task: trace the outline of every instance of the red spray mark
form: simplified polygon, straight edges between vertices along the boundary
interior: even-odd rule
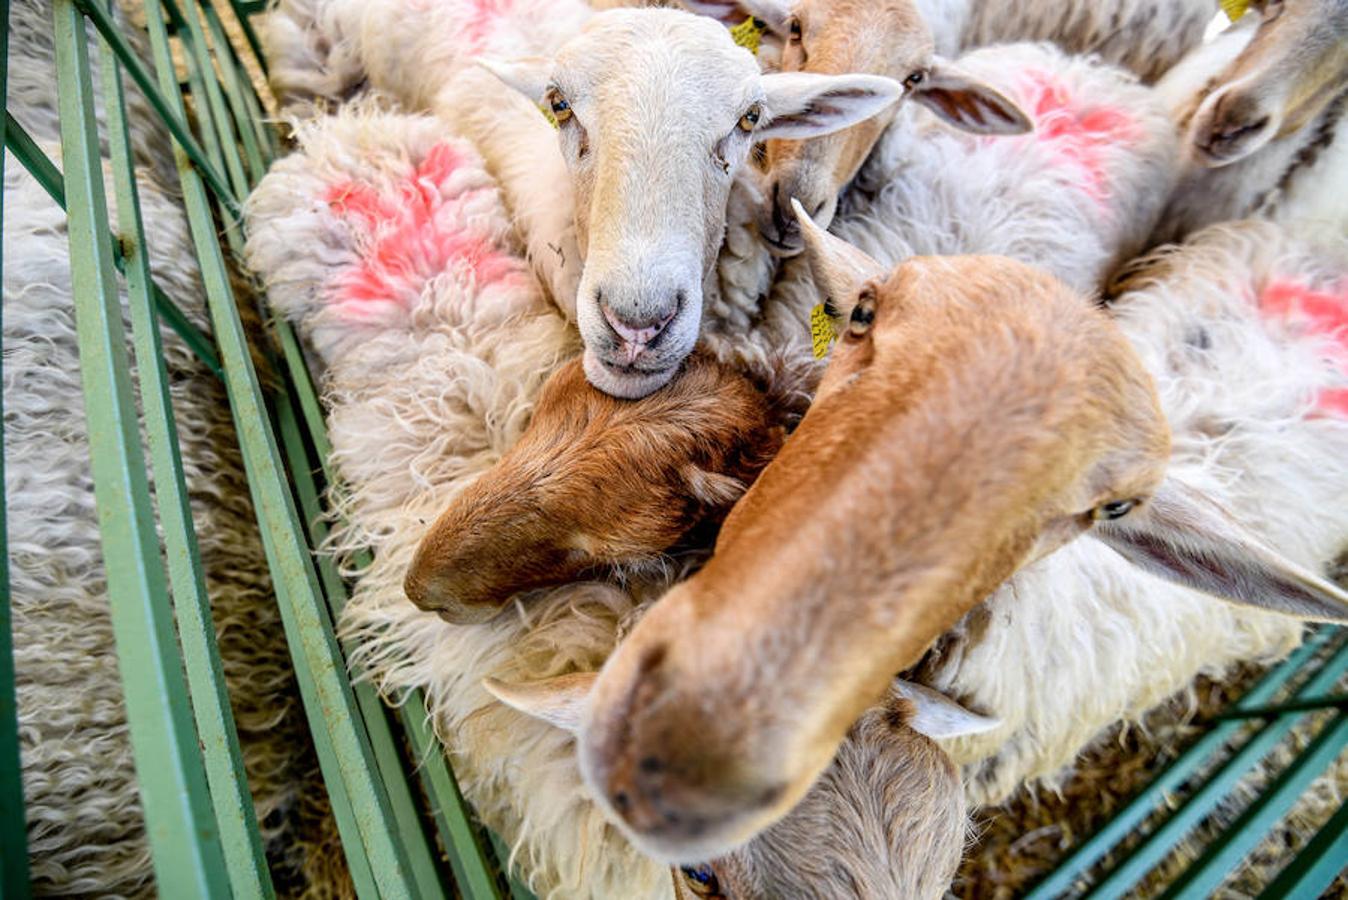
[[[324,198],[334,212],[359,229],[364,240],[360,262],[337,277],[333,286],[333,304],[343,316],[353,321],[373,321],[392,307],[408,310],[417,302],[426,282],[456,265],[466,265],[479,286],[522,273],[519,260],[499,251],[485,234],[465,226],[465,205],[478,191],[473,189],[455,194],[448,181],[463,161],[460,153],[450,144],[436,144],[393,191],[382,192],[363,182],[343,181],[330,186]]]
[[[1341,279],[1337,284],[1327,289],[1317,289],[1300,280],[1274,278],[1266,283],[1259,297],[1259,309],[1267,317],[1280,319],[1299,332],[1324,335],[1330,338],[1336,354],[1336,361],[1342,373],[1348,377],[1348,278]],[[1317,399],[1317,409],[1327,414],[1348,417],[1348,388],[1325,390]]]
[[[1110,198],[1111,192],[1106,169],[1105,153],[1111,145],[1135,143],[1140,138],[1140,130],[1135,118],[1125,109],[1091,103],[1074,96],[1049,72],[1031,69],[1023,72],[1018,87],[1018,101],[1035,122],[1035,132],[1032,138],[1049,148],[1060,163],[1078,168],[1084,175],[1083,182],[1089,195],[1103,206]]]
[[[508,14],[511,10],[513,0],[468,0],[468,14],[463,27],[463,35],[476,52],[481,49],[496,20]]]

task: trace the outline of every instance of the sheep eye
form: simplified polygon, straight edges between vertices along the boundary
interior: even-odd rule
[[[907,76],[904,80],[904,84],[907,88],[912,89],[922,84],[927,74],[921,70],[917,70]]]
[[[739,120],[738,127],[743,131],[748,132],[752,132],[760,120],[761,114],[761,107],[757,104],[753,104]]]
[[[790,18],[788,23],[789,37],[792,42],[799,43],[802,38],[802,30],[800,20],[794,16]]]
[[[1135,508],[1138,502],[1134,499],[1107,502],[1097,507],[1091,513],[1093,519],[1099,521],[1110,521],[1119,519],[1125,516]]]
[[[680,870],[693,892],[700,897],[716,897],[722,895],[716,875],[710,866],[705,864],[697,866],[681,866]]]
[[[572,115],[571,106],[558,89],[554,88],[549,90],[546,98],[555,119],[560,124],[570,119]]]
[[[848,329],[848,336],[855,338],[859,338],[865,335],[873,325],[875,316],[875,297],[874,290],[868,285],[862,291],[849,316]]]

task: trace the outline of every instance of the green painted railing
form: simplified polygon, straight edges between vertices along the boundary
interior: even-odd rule
[[[162,896],[272,897],[274,892],[248,789],[225,685],[187,496],[161,345],[161,327],[168,326],[225,383],[269,568],[308,721],[352,877],[360,896],[533,900],[525,886],[500,874],[507,850],[476,822],[430,725],[424,697],[412,691],[391,711],[368,683],[353,677],[332,626],[349,595],[333,560],[316,552],[329,533],[323,494],[333,479],[323,412],[296,337],[287,323],[268,316],[263,346],[250,346],[238,311],[253,298],[235,293],[241,252],[240,205],[282,146],[219,12],[209,1],[147,0],[144,7],[152,60],[137,57],[102,0],[54,0],[52,7],[61,109],[62,171],[6,112],[2,144],[68,213],[80,359],[97,505],[116,638],[119,652],[127,711],[155,871]],[[1168,890],[1175,897],[1207,896],[1283,815],[1304,788],[1348,747],[1342,680],[1348,669],[1348,631],[1325,628],[1274,669],[1027,896],[1119,897],[1128,894],[1305,715],[1330,717],[1313,741]],[[156,283],[145,244],[123,94],[125,78],[142,92],[173,142],[183,198],[210,314],[211,334],[197,327]],[[0,503],[0,837],[0,897],[28,894],[23,812],[4,510]],[[1347,806],[1335,813],[1260,897],[1316,897],[1348,862]],[[263,10],[262,0],[230,0],[246,45],[266,68],[249,16]],[[101,160],[93,104],[101,91],[110,158]],[[278,387],[265,390],[254,366],[254,353],[275,373]],[[110,216],[103,176],[107,162],[118,214]],[[1146,822],[1149,832],[1125,854],[1117,851]],[[181,45],[184,78],[174,71],[172,41]],[[8,67],[8,6],[0,57]],[[131,325],[129,337],[121,323],[124,292]],[[96,48],[88,45],[84,22],[96,28]],[[150,452],[146,460],[139,433],[142,416]],[[95,53],[100,66],[99,85],[90,75]],[[1177,794],[1182,802],[1154,821]]]

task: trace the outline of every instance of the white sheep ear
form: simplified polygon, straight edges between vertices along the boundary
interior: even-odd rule
[[[1348,592],[1283,557],[1245,529],[1227,511],[1198,490],[1167,477],[1155,494],[1136,510],[1116,520],[1099,522],[1090,533],[1137,566],[1176,583],[1237,603],[1308,620],[1348,623]]]
[[[781,37],[787,37],[788,25],[792,15],[793,3],[788,0],[743,0],[739,5],[750,15],[764,22],[770,30]]]
[[[505,704],[519,711],[560,728],[572,734],[578,733],[587,700],[598,672],[570,674],[527,684],[509,684],[494,678],[485,678],[482,682],[484,689]]]
[[[985,135],[1014,135],[1033,131],[1033,121],[1016,103],[994,88],[947,62],[938,60],[931,66],[921,83],[914,88],[913,99],[925,106],[943,120],[960,129],[971,133]]]
[[[510,59],[498,59],[487,57],[479,57],[474,62],[489,71],[508,86],[519,92],[531,102],[538,103],[548,89],[553,67],[552,59],[539,56],[529,56]]]
[[[774,31],[779,33],[784,30],[786,21],[790,18],[790,3],[783,0],[676,0],[676,5],[691,13],[712,18],[728,26],[738,25],[750,16],[762,20]]]
[[[999,719],[983,716],[973,713],[954,701],[933,689],[907,681],[895,680],[891,687],[892,693],[908,701],[913,705],[915,712],[905,723],[916,731],[934,739],[951,738],[988,732],[1002,725]]]
[[[850,313],[850,304],[863,283],[885,275],[885,267],[864,252],[821,228],[806,212],[796,199],[792,198],[791,202],[800,226],[807,259],[817,288],[822,295],[822,300],[835,316],[844,316]]]
[[[891,106],[902,95],[902,86],[892,79],[870,75],[827,75],[793,72],[768,74],[760,77],[764,89],[767,121],[754,131],[754,138],[759,141],[777,138],[800,139],[832,133],[878,114]]]

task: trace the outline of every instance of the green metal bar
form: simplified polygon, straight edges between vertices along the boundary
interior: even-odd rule
[[[244,99],[249,111],[249,118],[259,133],[263,146],[264,159],[268,162],[280,153],[281,148],[276,129],[268,120],[262,109],[261,103],[256,93],[253,89],[250,81],[247,89],[244,93]]]
[[[1029,890],[1024,900],[1049,900],[1063,895],[1120,841],[1133,835],[1142,822],[1205,762],[1240,731],[1241,723],[1222,723],[1188,747],[1145,787],[1114,814],[1105,825],[1076,848],[1060,862],[1057,868]],[[1327,627],[1316,632],[1285,660],[1262,677],[1235,705],[1239,708],[1267,702],[1321,650],[1340,633]]]
[[[193,94],[197,101],[197,115],[205,132],[215,128],[218,146],[225,160],[225,167],[237,198],[247,197],[250,188],[221,88],[198,13],[200,8],[199,3],[189,1],[181,12],[182,20],[186,25],[188,33],[179,35],[189,58],[195,65],[198,78],[192,84]],[[171,9],[176,8],[175,0],[163,0]]]
[[[537,900],[532,892],[517,878],[509,864],[510,853],[509,849],[495,832],[488,831],[489,838],[496,857],[500,862],[500,866],[506,880],[512,900]]]
[[[6,112],[6,143],[17,158],[62,209],[67,208],[63,177],[58,169],[21,126]],[[223,371],[210,338],[188,319],[176,302],[167,296],[156,284],[152,283],[153,298],[159,314],[205,364],[219,376]],[[119,271],[125,273],[126,265],[120,241],[113,240],[115,263]]]
[[[367,730],[379,773],[388,794],[397,829],[420,891],[427,897],[446,895],[446,886],[441,881],[435,852],[424,830],[384,704],[371,684],[361,681],[352,687]],[[312,545],[320,548],[328,535],[306,447],[289,398],[282,396],[277,399],[277,416],[282,443]],[[319,554],[318,566],[331,614],[335,620],[346,600],[346,590],[332,557]]]
[[[267,0],[231,0],[231,4],[244,35],[264,73],[268,74],[268,63],[257,35],[252,26],[250,16],[264,12],[267,4]]]
[[[260,179],[267,169],[261,155],[260,145],[244,99],[237,66],[234,61],[234,53],[219,17],[212,4],[208,1],[199,6],[204,15],[211,43],[215,50],[216,65],[221,75],[227,100],[244,147],[244,154],[250,175],[249,180],[250,187]]]
[[[1298,720],[1294,714],[1288,714],[1260,726],[1247,743],[1231,756],[1160,825],[1128,854],[1087,896],[1093,898],[1116,898],[1121,896],[1164,857],[1187,832],[1211,812],[1245,774],[1275,747],[1295,725]],[[1348,668],[1348,646],[1342,646],[1297,693],[1298,699],[1317,696],[1330,689]]]
[[[1345,802],[1293,861],[1266,887],[1256,900],[1282,900],[1286,898],[1303,898],[1320,897],[1335,879],[1348,865],[1348,802]]]
[[[1348,713],[1339,712],[1312,742],[1206,851],[1201,858],[1186,869],[1163,895],[1163,900],[1207,900],[1237,867],[1245,856],[1260,843],[1268,832],[1291,808],[1306,789],[1337,757],[1348,742]],[[1341,859],[1339,863],[1348,863],[1348,859]]]
[[[243,764],[214,629],[180,454],[165,362],[151,291],[152,281],[126,118],[120,66],[109,46],[100,39],[100,68],[103,81],[109,145],[117,202],[118,224],[124,256],[128,299],[147,434],[153,457],[156,493],[181,646],[202,753],[224,857],[235,898],[273,898],[274,892]]]
[[[92,21],[102,37],[111,46],[130,77],[136,84],[210,187],[236,216],[239,211],[239,199],[231,192],[217,167],[211,164],[188,129],[175,82],[172,88],[165,86],[164,92],[157,88],[149,71],[121,34],[109,15],[95,0],[73,0],[82,12]]]
[[[4,474],[3,399],[0,395],[0,847],[7,848],[0,856],[0,896],[22,900],[30,896],[29,872],[21,755],[18,731],[17,683],[13,651],[13,623],[10,585]],[[5,19],[0,36],[0,102],[7,102],[8,26],[8,2],[3,8]],[[8,140],[8,113],[0,124],[0,173],[5,169],[4,148]],[[3,223],[3,196],[0,196],[0,227]],[[0,275],[3,274],[3,251],[0,251]],[[5,382],[0,371],[0,385]]]
[[[321,596],[321,590],[289,487],[237,310],[204,185],[196,170],[179,165],[183,191],[218,345],[225,365],[225,379],[268,563],[311,730],[325,758],[324,776],[332,794],[344,791],[355,827],[343,830],[343,842],[349,857],[364,853],[380,895],[389,897],[420,896],[396,832],[386,794],[376,775],[372,751],[359,722],[359,713]],[[177,93],[165,24],[158,3],[146,4],[147,24],[160,83],[181,115],[182,99]]]
[[[55,39],[73,290],[91,460],[109,598],[137,775],[159,891],[173,897],[229,897],[228,882],[200,756],[160,558],[138,428],[107,219],[84,23],[72,0],[54,0]]]
[[[1268,718],[1291,712],[1305,712],[1335,707],[1348,708],[1348,694],[1336,694],[1328,696],[1301,701],[1235,710],[1225,711],[1213,717],[1212,721],[1235,719]]]

